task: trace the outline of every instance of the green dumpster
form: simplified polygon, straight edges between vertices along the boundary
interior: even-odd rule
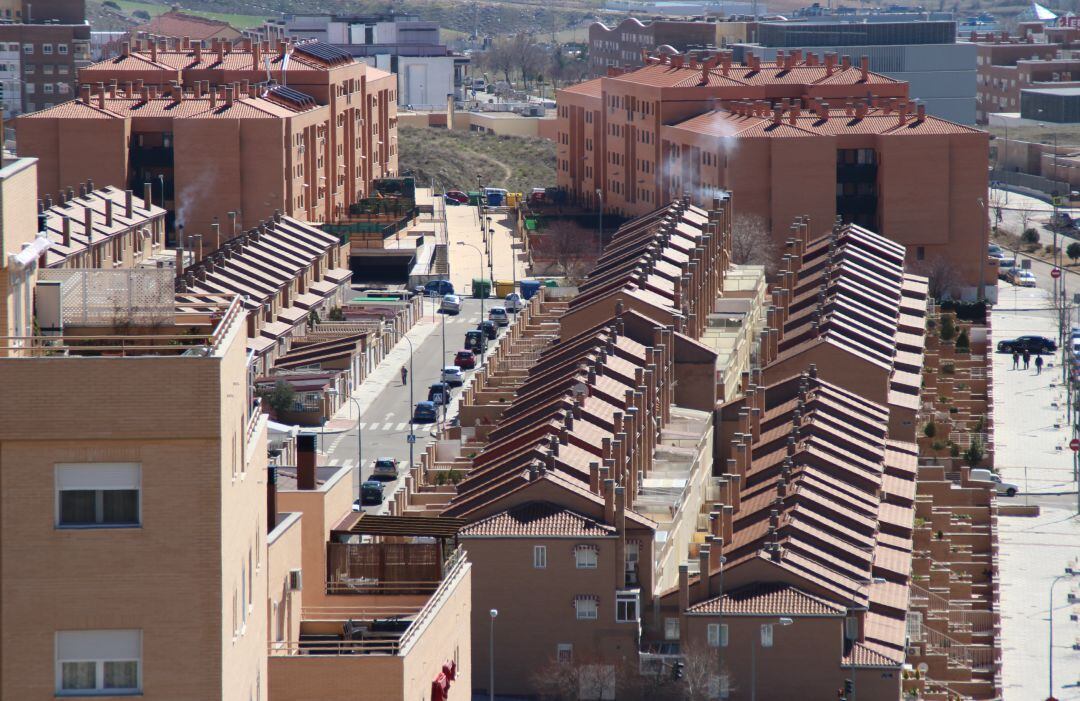
[[[491,281],[486,279],[474,278],[472,281],[472,296],[475,298],[490,298],[491,294]]]

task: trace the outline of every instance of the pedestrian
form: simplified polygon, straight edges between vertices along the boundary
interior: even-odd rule
[[[1029,350],[1025,349],[1023,353],[1024,370],[1029,369],[1030,365],[1030,359],[1031,355]]]
[[[401,376],[401,381],[403,386],[406,384],[408,371],[407,368],[403,365],[400,372]]]
[[[1014,350],[1012,355],[1013,363],[1013,370],[1019,369],[1019,365],[1020,355],[1018,351]]]
[[[1041,372],[1043,365],[1043,360],[1041,354],[1036,357],[1035,363],[1037,371],[1037,374],[1041,374]]]

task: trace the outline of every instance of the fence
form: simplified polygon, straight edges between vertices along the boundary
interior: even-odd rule
[[[1010,186],[1034,191],[1049,196],[1056,192],[1067,194],[1071,190],[1069,183],[1026,173],[993,169],[990,174],[990,180],[1005,184]]]
[[[161,325],[173,322],[175,311],[174,270],[169,269],[156,269],[80,270],[66,269],[47,269],[39,271],[39,280],[61,282],[61,317],[64,325],[88,326]]]
[[[327,547],[328,571],[328,594],[373,593],[430,593],[442,577],[442,564],[437,543],[329,543]]]

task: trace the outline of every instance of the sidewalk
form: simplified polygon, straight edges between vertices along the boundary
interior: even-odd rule
[[[447,206],[446,211],[448,239],[448,252],[451,280],[458,294],[471,294],[471,283],[474,278],[488,279],[489,275],[489,263],[485,248],[476,206]],[[494,277],[496,281],[522,280],[526,275],[526,267],[520,243],[513,236],[508,215],[500,212],[489,212],[491,227],[495,230],[492,248]],[[469,245],[459,245],[460,241]]]
[[[995,463],[1002,480],[1019,485],[1022,493],[1051,493],[1076,490],[1076,484],[1073,478],[1073,456],[1068,446],[1072,437],[1066,414],[1066,390],[1062,383],[1061,349],[1056,354],[1042,356],[1045,363],[1042,374],[1036,374],[1033,357],[1029,370],[1012,370],[1012,354],[994,353],[994,417],[996,456]],[[993,310],[993,343],[1023,335],[1034,334],[1056,339],[1058,334],[1056,313],[1050,309],[1050,295],[1044,290],[1033,288],[1016,288],[1002,281],[998,301]]]

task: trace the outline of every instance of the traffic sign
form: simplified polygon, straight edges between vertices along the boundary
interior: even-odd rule
[[[1073,438],[1070,442],[1069,446],[1073,452],[1080,452],[1080,439]]]
[[[1057,279],[1061,277],[1061,270],[1058,268],[1053,268],[1050,273],[1052,278]]]
[[[407,443],[410,444],[414,444],[416,441],[416,436],[413,434],[411,434],[407,436]]]

